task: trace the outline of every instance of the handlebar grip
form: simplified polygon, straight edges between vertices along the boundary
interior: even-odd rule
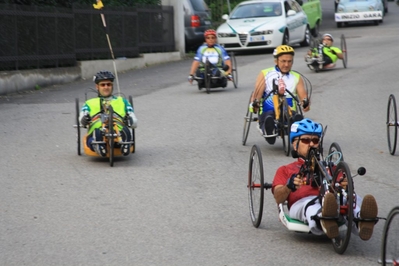
[[[309,101],[306,97],[303,101],[303,106],[302,104],[303,108],[307,108],[309,105]]]

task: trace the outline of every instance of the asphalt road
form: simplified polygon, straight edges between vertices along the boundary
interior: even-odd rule
[[[254,229],[249,216],[246,184],[249,154],[252,145],[257,143],[262,149],[266,180],[271,180],[278,166],[293,161],[284,155],[281,139],[271,146],[252,128],[246,146],[241,145],[243,118],[258,71],[273,64],[271,51],[237,55],[239,88],[235,90],[230,83],[227,89],[214,90],[209,95],[186,82],[191,60],[169,63],[119,74],[122,91],[126,96],[132,95],[139,123],[136,133],[137,141],[137,153],[116,160],[113,167],[104,159],[76,155],[76,131],[73,127],[75,114],[75,96],[84,101],[86,89],[93,87],[92,80],[0,97],[1,171],[0,188],[0,265],[283,265],[377,265],[384,221],[378,222],[371,240],[364,242],[353,235],[345,255],[337,255],[327,237],[288,232],[278,219],[276,206],[270,192],[266,192],[264,215],[260,228]],[[329,126],[325,141],[325,147],[335,141],[340,144],[346,159],[354,173],[359,166],[367,167],[366,176],[355,178],[355,189],[359,195],[374,194],[379,204],[379,216],[385,217],[391,208],[399,204],[396,195],[399,188],[398,167],[398,154],[392,157],[388,151],[385,125],[388,96],[392,93],[399,97],[397,81],[399,7],[393,2],[389,2],[389,12],[380,26],[360,25],[338,29],[333,20],[333,3],[323,3],[324,19],[321,30],[337,37],[342,33],[346,36],[348,48],[348,68],[344,69],[341,63],[332,71],[314,73],[307,69],[303,58],[308,48],[295,47],[297,53],[294,68],[308,77],[313,84],[312,105],[306,116]]]

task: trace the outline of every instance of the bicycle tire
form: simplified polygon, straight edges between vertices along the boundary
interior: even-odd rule
[[[210,63],[207,58],[205,65],[204,79],[204,83],[206,90],[207,94],[211,93],[210,92],[211,84],[211,74]]]
[[[384,226],[381,250],[381,262],[383,266],[388,264],[393,265],[399,265],[399,240],[398,236],[399,230],[399,206],[397,206],[392,209],[388,215],[387,219]]]
[[[342,195],[339,199],[340,203],[340,207],[339,222],[341,223],[338,237],[332,239],[332,243],[335,251],[339,254],[343,254],[346,250],[350,240],[353,221],[354,190],[353,184],[353,180],[351,174],[350,169],[347,163],[341,160],[338,164],[334,172],[332,183],[332,190],[334,190],[334,193],[338,193]],[[338,182],[337,179],[342,177],[346,177],[348,183],[344,190],[345,190],[346,196],[341,194],[337,187],[335,186]]]
[[[282,104],[281,103],[281,108],[280,112],[281,116],[280,119],[279,132],[283,142],[283,146],[285,155],[289,157],[291,149],[290,141],[289,137],[290,131],[291,118],[288,112],[288,108],[290,108],[285,98]]]
[[[115,134],[114,131],[113,116],[114,112],[112,107],[111,104],[108,108],[109,113],[108,122],[108,136],[109,160],[110,166],[112,167],[114,163],[114,146],[115,142],[114,135]]]
[[[343,55],[343,59],[342,61],[345,69],[346,67],[347,69],[348,61],[348,54],[346,42],[346,38],[345,38],[344,34],[342,34],[340,39],[341,43],[341,52],[342,50],[344,57]]]
[[[255,228],[258,228],[261,223],[263,213],[264,191],[264,181],[263,164],[261,152],[260,148],[256,145],[254,145],[251,150],[249,161],[248,184],[248,194],[250,215],[252,223]]]
[[[79,99],[77,98],[75,98],[76,117],[74,118],[76,118],[75,122],[76,122],[77,133],[76,138],[77,136],[77,154],[80,155],[81,155],[81,140],[80,123],[79,118],[80,112]]]
[[[132,128],[132,141],[133,149],[132,153],[135,153],[136,149],[135,131],[135,128]],[[134,112],[134,105],[132,96],[129,96],[129,101],[133,109]]]
[[[230,55],[232,65],[232,69],[231,74],[233,78],[233,84],[236,89],[238,86],[238,74],[236,58],[234,52],[231,52]]]
[[[251,95],[249,99],[249,102],[248,102],[246,114],[244,118],[244,124],[242,140],[242,145],[246,146],[245,145],[248,137],[250,127],[251,125],[253,113],[249,111],[249,105],[251,100],[252,94]]]
[[[392,93],[389,97],[387,108],[387,119],[386,123],[387,129],[387,138],[389,151],[391,155],[394,155],[396,151],[397,141],[397,132],[398,124],[397,109],[395,96]],[[392,130],[393,132],[390,131]]]
[[[344,158],[342,150],[338,143],[334,142],[330,145],[328,152],[327,158],[327,162],[331,162],[335,164],[333,165],[337,165],[340,161],[344,161]]]

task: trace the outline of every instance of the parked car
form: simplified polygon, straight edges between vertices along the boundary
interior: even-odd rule
[[[318,36],[322,20],[322,9],[321,5],[320,0],[297,0],[298,4],[299,3],[306,14],[308,19],[308,22],[312,35],[316,37]]]
[[[183,0],[184,15],[185,35],[185,42],[186,50],[197,50],[198,46],[204,42],[204,32],[212,27],[211,19],[209,9],[204,0]]]
[[[384,14],[384,6],[381,0],[340,0],[335,14],[335,19],[338,28],[352,22],[363,22],[368,21],[372,22],[376,25],[383,22]]]
[[[384,0],[382,1],[384,8],[384,12],[385,14],[388,13],[388,1],[395,1],[393,0]],[[334,3],[335,8],[335,12],[337,11],[337,7],[338,7],[339,0],[335,0]]]
[[[253,49],[274,48],[282,44],[294,45],[298,43],[302,46],[308,46],[310,38],[310,30],[307,16],[299,4],[294,0],[258,0],[254,1],[246,1],[242,2],[233,9],[230,16],[226,14],[221,17],[227,21],[219,26],[217,30],[219,44],[223,45],[227,51],[236,51]]]

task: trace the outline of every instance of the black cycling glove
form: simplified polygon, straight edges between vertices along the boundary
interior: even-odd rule
[[[293,174],[287,181],[287,186],[292,192],[296,191],[296,187],[294,183],[294,179],[297,175],[298,174]]]

